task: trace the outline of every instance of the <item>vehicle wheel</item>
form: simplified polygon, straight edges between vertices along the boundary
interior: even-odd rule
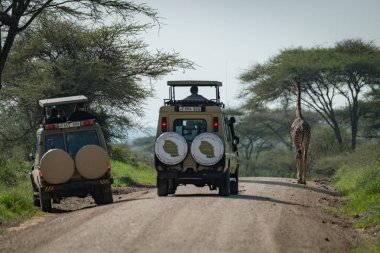
[[[167,183],[169,183],[168,188],[168,194],[175,194],[177,188],[177,184],[175,184],[174,180],[172,180]]]
[[[33,193],[33,200],[34,206],[39,207],[40,207],[40,200],[38,196],[38,192],[37,195]]]
[[[99,205],[109,204],[113,202],[112,192],[111,185],[106,185],[108,186],[101,186],[97,188],[95,194],[94,199],[96,204]]]
[[[230,183],[230,193],[233,195],[237,195],[239,190],[238,184],[239,186],[238,173],[238,169],[235,174],[234,174],[230,180],[231,180]]]
[[[50,195],[45,192],[41,189],[39,189],[39,195],[40,207],[42,211],[47,212],[51,212],[52,210],[52,205]]]
[[[160,196],[167,196],[169,192],[169,188],[168,181],[167,179],[161,179],[157,178],[157,195]]]
[[[230,194],[230,173],[229,168],[225,173],[224,172],[219,180],[219,195],[222,196],[229,196]]]
[[[104,194],[104,204],[108,204],[113,203],[113,197],[111,185],[107,185],[109,186],[104,187],[103,196]]]

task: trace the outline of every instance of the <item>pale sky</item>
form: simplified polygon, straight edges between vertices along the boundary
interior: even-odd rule
[[[177,71],[153,83],[156,90],[155,98],[149,99],[146,105],[146,115],[142,120],[143,124],[156,128],[159,107],[163,105],[163,99],[168,97],[168,89],[165,83],[169,80],[212,80],[224,82],[221,91],[221,99],[227,106],[237,106],[240,102],[235,98],[242,87],[238,79],[239,74],[254,64],[264,62],[284,48],[294,47],[331,46],[335,43],[344,39],[359,38],[380,44],[380,0],[374,0],[286,0],[264,0],[260,1],[238,0],[233,1],[221,0],[140,0],[136,3],[145,3],[149,6],[158,10],[159,16],[163,17],[161,29],[154,28],[141,36],[150,46],[151,50],[160,49],[170,52],[176,51],[186,58],[197,63],[196,70]],[[186,90],[185,96],[190,93]]]

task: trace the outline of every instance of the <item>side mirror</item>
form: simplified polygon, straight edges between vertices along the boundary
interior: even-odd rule
[[[233,139],[232,145],[233,144],[235,146],[237,146],[239,143],[239,138],[235,136]]]
[[[236,122],[235,117],[231,116],[233,117],[230,117],[229,122],[230,125],[232,125]]]
[[[30,161],[34,161],[35,158],[31,152],[30,151],[27,155],[27,160]]]

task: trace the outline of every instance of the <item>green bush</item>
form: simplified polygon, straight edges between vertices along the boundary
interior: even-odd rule
[[[341,210],[345,215],[352,215],[363,214],[364,218],[357,222],[355,226],[363,228],[379,226],[380,224],[380,161],[375,161],[363,166],[346,166],[338,170],[334,178],[334,183],[339,191],[350,200],[347,205],[343,206]]]
[[[340,167],[344,164],[345,156],[336,155],[336,156],[323,157],[318,160],[313,164],[312,165],[310,169],[310,174],[314,177],[329,177],[333,176]]]
[[[117,161],[111,161],[111,173],[114,179],[114,183],[113,186],[119,187],[123,186],[140,185],[148,185],[146,184],[154,185],[156,182],[156,171],[142,163],[139,163],[135,166],[121,162]]]
[[[39,210],[34,206],[33,202],[32,191],[31,186],[29,181],[25,180],[25,181],[16,186],[13,187],[6,190],[3,188],[0,192],[0,219],[1,223],[6,223],[12,220],[21,220],[30,217]]]
[[[126,163],[130,163],[132,159],[131,151],[130,151],[129,147],[125,144],[112,144],[108,145],[108,150],[110,158],[114,160]]]
[[[296,173],[296,165],[295,163],[294,154],[287,149],[282,147],[280,148],[275,148],[271,150],[266,151],[261,154],[257,161],[252,161],[251,163],[254,168],[254,176],[281,177],[294,177]]]

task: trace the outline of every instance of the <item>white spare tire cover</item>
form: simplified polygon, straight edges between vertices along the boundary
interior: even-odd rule
[[[216,135],[212,133],[202,133],[194,138],[191,147],[191,153],[195,161],[200,164],[206,166],[210,166],[215,164],[220,161],[223,156],[224,152],[224,145],[221,139]]]
[[[76,155],[75,160],[76,167],[79,174],[85,178],[90,179],[95,179],[99,178],[105,174],[107,170],[109,162],[108,155],[105,149],[99,146],[95,145],[86,145],[79,150]]]
[[[40,163],[40,169],[42,173],[44,180],[51,184],[60,184],[66,182],[73,176],[75,168],[73,160],[69,154],[63,150],[59,149],[51,149],[42,156]]]
[[[185,138],[177,133],[173,132],[167,132],[160,135],[157,139],[155,145],[155,153],[158,159],[163,163],[169,165],[174,165],[179,163],[183,161],[187,155],[188,151],[188,146]]]

